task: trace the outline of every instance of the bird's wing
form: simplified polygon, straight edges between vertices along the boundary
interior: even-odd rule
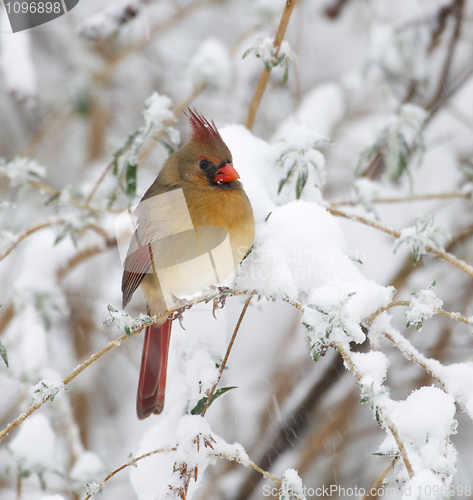
[[[152,271],[152,253],[150,244],[140,244],[139,239],[136,232],[134,233],[124,264],[124,270],[122,280],[122,285],[123,307],[127,305],[133,294],[141,283],[145,276]]]

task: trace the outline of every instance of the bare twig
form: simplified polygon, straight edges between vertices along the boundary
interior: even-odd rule
[[[247,309],[254,294],[254,291],[247,299],[245,303],[237,323],[229,344],[224,358],[221,365],[218,377],[211,390],[207,397],[204,407],[202,411],[201,415],[204,416],[211,402],[211,400],[215,392],[224,370],[229,356],[235,340],[242,321],[245,315]]]
[[[249,109],[247,117],[245,122],[245,126],[248,130],[252,130],[255,119],[259,106],[268,83],[271,71],[271,66],[268,72],[264,67],[257,84]],[[274,41],[275,52],[275,56],[277,56],[283,39],[293,10],[297,0],[286,0],[286,4],[280,21]]]

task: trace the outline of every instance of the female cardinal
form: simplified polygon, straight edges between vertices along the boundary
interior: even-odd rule
[[[136,220],[136,228],[125,259],[122,283],[123,307],[127,305],[138,286],[142,288],[147,305],[148,314],[153,315],[176,307],[182,299],[224,280],[234,271],[252,246],[255,226],[251,204],[240,182],[238,174],[232,164],[232,156],[214,124],[209,122],[199,113],[189,110],[189,117],[192,133],[188,143],[169,157],[156,179],[144,195],[133,215]],[[152,413],[158,414],[162,412],[164,404],[167,364],[171,325],[171,317],[146,327],[137,397],[137,413],[139,419],[144,419]]]

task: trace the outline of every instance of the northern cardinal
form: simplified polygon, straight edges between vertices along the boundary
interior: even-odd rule
[[[189,110],[188,116],[192,130],[190,139],[184,147],[170,155],[156,179],[142,198],[134,214],[137,225],[126,256],[122,281],[123,307],[127,305],[139,285],[144,293],[149,315],[154,315],[176,306],[182,298],[196,293],[211,285],[222,281],[232,273],[249,251],[253,243],[255,227],[252,207],[232,163],[232,156],[212,120],[211,124],[199,113]],[[164,404],[167,366],[171,327],[171,315],[167,319],[146,327],[137,396],[137,414],[139,419],[144,419],[153,413],[158,414],[162,412]]]

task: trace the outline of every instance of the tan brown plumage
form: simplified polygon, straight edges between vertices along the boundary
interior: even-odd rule
[[[213,123],[209,123],[201,114],[188,110],[192,132],[189,143],[169,157],[155,181],[146,192],[136,210],[137,228],[131,241],[125,262],[122,282],[123,308],[128,303],[136,289],[141,286],[147,303],[148,313],[153,315],[168,309],[167,304],[170,296],[178,298],[195,293],[210,285],[209,278],[203,276],[188,264],[198,260],[228,235],[232,255],[229,268],[236,268],[250,249],[254,238],[254,219],[251,205],[232,164],[232,156]],[[137,412],[140,419],[163,410],[167,363],[171,324],[169,318],[146,328],[137,398]],[[218,266],[220,280],[224,279],[222,268]]]

